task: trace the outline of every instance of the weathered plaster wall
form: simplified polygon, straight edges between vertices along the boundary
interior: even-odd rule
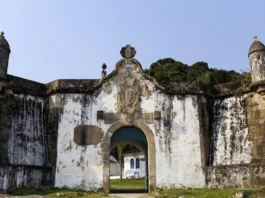
[[[84,125],[96,125],[101,129],[102,137],[111,124],[104,124],[103,120],[97,121],[97,111],[99,110],[107,112],[116,112],[116,102],[117,98],[115,85],[113,85],[113,81],[110,81],[105,84],[101,90],[93,95],[83,94],[55,94],[53,100],[59,102],[62,108],[61,115],[59,121],[58,134],[57,157],[56,175],[55,186],[60,187],[66,186],[72,188],[76,188],[91,191],[96,191],[103,187],[103,167],[102,146],[102,142],[92,145],[78,145],[73,141],[74,137],[74,130],[77,126]]]
[[[45,143],[44,127],[43,118],[43,99],[41,98],[20,94],[22,95],[15,95],[12,102],[10,109],[10,126],[8,134],[8,158],[10,164],[30,165],[41,166],[45,164],[45,151],[46,153]]]
[[[8,140],[10,120],[10,109],[11,103],[13,99],[13,95],[9,94],[0,94],[0,152],[0,164],[7,164],[9,163],[8,154]]]
[[[201,187],[205,186],[205,178],[202,170],[201,163],[200,126],[199,124],[197,96],[168,96],[157,89],[151,81],[142,79],[141,84],[144,89],[141,94],[141,113],[153,115],[154,111],[161,111],[161,120],[155,120],[153,116],[143,120],[154,133],[156,154],[156,167],[157,187],[162,188],[197,187]],[[115,78],[104,84],[101,90],[92,95],[84,94],[56,94],[53,100],[59,100],[62,105],[62,113],[59,120],[58,136],[56,177],[55,186],[58,187],[67,186],[73,188],[80,188],[86,190],[96,190],[102,188],[103,180],[103,172],[102,142],[95,145],[78,145],[73,141],[75,128],[80,125],[98,125],[101,129],[104,135],[110,126],[110,114],[117,114],[117,87],[115,84]],[[97,120],[97,112],[99,110],[109,114],[107,120]]]
[[[252,158],[252,142],[249,137],[249,129],[247,123],[247,107],[246,99],[247,95],[240,96],[235,96],[227,98],[221,99],[216,100],[214,104],[214,110],[212,124],[212,146],[211,153],[212,165],[216,166],[221,165],[225,165],[246,164],[250,163]]]
[[[201,151],[201,155],[202,167],[204,167],[209,166],[210,162],[210,132],[212,120],[212,109],[214,101],[213,98],[208,97],[203,95],[198,95],[198,110],[200,130],[200,139]]]
[[[265,102],[262,96],[258,94],[254,93],[250,93],[248,96],[247,110],[248,112],[247,118],[249,130],[249,139],[253,142],[252,149],[252,155],[251,164],[265,164],[265,149],[264,145],[265,141]]]
[[[4,191],[12,187],[23,187],[21,186],[33,187],[50,186],[52,185],[51,168],[46,166],[46,140],[44,122],[44,102],[41,97],[26,95],[28,94],[13,94],[8,92],[4,93],[0,93],[0,142],[1,149],[0,162],[0,190]]]
[[[20,165],[16,166],[10,165],[0,165],[0,191],[5,191],[13,187],[32,187],[36,188],[43,187],[52,187],[52,178],[51,169],[50,167],[30,166],[26,166]]]
[[[1,113],[0,123],[1,127],[0,128],[1,137],[0,141],[1,151],[1,158],[0,163],[3,164],[30,165],[41,166],[45,164],[46,150],[45,133],[43,116],[44,112],[43,98],[36,97],[24,94],[18,94],[20,95],[6,93],[0,95],[0,115]]]
[[[177,188],[190,187],[199,188],[205,186],[205,179],[201,165],[201,155],[200,132],[198,113],[198,109],[197,96],[185,95],[187,96],[168,96],[158,91],[154,95],[154,110],[162,112],[161,120],[155,121],[153,126],[150,126],[155,133],[156,155],[156,166],[157,188]]]
[[[238,165],[232,165],[228,166],[221,166],[209,167],[206,169],[207,181],[208,187],[215,188],[254,188],[265,187],[265,166],[258,166]]]

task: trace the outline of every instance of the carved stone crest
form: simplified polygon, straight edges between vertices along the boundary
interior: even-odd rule
[[[137,85],[136,81],[138,80],[129,72],[127,72],[123,78],[122,82],[119,85],[118,90],[119,88],[118,95],[118,107],[120,112],[125,114],[126,115],[126,119],[129,123],[132,120],[135,113],[135,112],[139,111],[140,107],[139,106],[140,92],[139,85]]]

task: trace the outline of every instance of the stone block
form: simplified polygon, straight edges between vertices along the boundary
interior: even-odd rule
[[[264,140],[262,139],[260,140],[253,140],[253,150],[252,154],[253,156],[252,161],[254,161],[256,163],[262,160],[264,156],[264,148],[263,150],[264,144]]]
[[[156,120],[160,120],[161,118],[161,112],[159,111],[155,111],[154,114],[154,119]]]
[[[121,114],[111,113],[104,113],[104,124],[112,124],[116,122],[121,119]]]
[[[142,113],[141,116],[141,120],[146,124],[153,124],[154,116],[154,114],[152,113]]]
[[[99,120],[103,120],[104,118],[104,111],[97,111],[97,122]]]
[[[260,139],[264,139],[265,137],[265,125],[259,124],[255,125],[249,127],[250,135],[250,139],[253,140]]]
[[[74,142],[79,145],[96,145],[101,142],[101,141],[103,137],[103,133],[102,129],[97,126],[93,125],[80,125],[76,127],[75,126],[74,133]]]

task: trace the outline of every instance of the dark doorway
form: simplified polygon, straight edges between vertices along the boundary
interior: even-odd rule
[[[148,159],[147,142],[145,134],[137,128],[133,127],[123,127],[116,131],[111,138],[110,147],[110,193],[123,193],[148,192]],[[120,167],[118,172],[117,167]]]

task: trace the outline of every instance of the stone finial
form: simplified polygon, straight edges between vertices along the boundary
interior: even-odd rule
[[[4,37],[4,32],[2,30],[0,33],[0,36]]]
[[[126,59],[130,59],[134,57],[136,53],[136,52],[135,48],[130,46],[131,45],[127,45],[124,47],[122,47],[120,53],[122,57]]]
[[[103,63],[102,68],[102,73],[101,71],[102,77],[103,79],[107,74],[106,69],[107,67],[105,63]]]
[[[254,36],[254,41],[258,41],[258,37],[256,36]]]

